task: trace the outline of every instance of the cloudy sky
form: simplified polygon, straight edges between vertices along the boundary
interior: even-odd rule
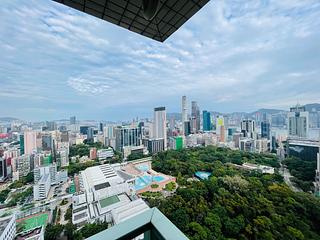
[[[60,119],[75,115],[81,119],[114,120],[127,120],[137,116],[151,116],[153,108],[157,106],[166,106],[168,112],[179,112],[181,95],[187,95],[189,101],[196,100],[202,109],[225,112],[240,111],[251,111],[260,108],[287,108],[298,101],[302,103],[320,102],[320,0],[224,0],[212,0],[179,30],[163,43],[156,42],[101,20],[79,12],[49,0],[1,0],[0,19],[0,116],[11,116],[31,120]]]

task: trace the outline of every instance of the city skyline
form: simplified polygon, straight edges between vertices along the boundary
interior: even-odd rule
[[[302,104],[320,101],[317,93],[320,82],[318,64],[320,60],[319,47],[320,33],[316,30],[319,23],[320,4],[316,1],[255,2],[246,4],[229,1],[211,1],[176,33],[164,43],[158,43],[51,1],[6,1],[0,11],[1,26],[0,49],[3,53],[0,59],[1,69],[0,76],[1,80],[0,105],[3,117],[14,117],[30,120],[64,118],[74,114],[80,119],[128,120],[138,116],[145,117],[150,116],[154,106],[166,106],[167,112],[180,112],[180,96],[187,95],[190,100],[197,101],[202,109],[215,110],[221,112],[243,111],[248,112],[261,108],[275,108],[285,110],[299,102]]]

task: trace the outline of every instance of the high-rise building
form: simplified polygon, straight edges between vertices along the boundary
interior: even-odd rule
[[[210,112],[209,112],[205,110],[203,112],[203,131],[208,131],[212,130],[211,119],[211,117]]]
[[[182,96],[182,119],[181,117],[182,123],[182,133],[184,133],[184,128],[185,124],[184,124],[187,120],[188,122],[188,115],[187,100],[186,96]]]
[[[154,139],[163,139],[164,143],[164,149],[167,149],[167,135],[166,116],[166,111],[165,107],[158,107],[154,109],[154,113],[153,136]]]
[[[100,122],[99,125],[99,131],[102,132],[103,132],[104,125],[102,125],[104,124]]]
[[[187,136],[191,134],[191,125],[190,121],[185,121],[184,124],[184,135]]]
[[[73,116],[71,117],[70,118],[70,125],[72,125],[76,124],[76,118],[77,117]]]
[[[30,155],[24,155],[14,159],[13,163],[14,165],[13,167],[16,173],[16,176],[19,178],[25,176],[29,173],[31,168],[30,167],[31,163],[30,165],[31,158]]]
[[[56,122],[52,121],[47,121],[46,124],[46,129],[49,131],[53,131],[57,130],[57,126]]]
[[[24,146],[24,134],[20,134],[22,135],[19,135],[20,151],[20,155],[23,155],[25,153]]]
[[[192,101],[191,104],[192,105],[191,110],[192,126],[192,132],[197,133],[200,129],[200,112],[199,107],[196,101]]]
[[[128,146],[140,146],[141,144],[141,134],[139,130],[139,128],[133,127],[121,126],[115,128],[116,146],[116,150],[121,151],[123,150],[123,147]]]
[[[216,117],[216,133],[219,135],[221,135],[221,127],[224,126],[225,126],[224,123],[224,117],[220,115]]]
[[[148,146],[146,146],[150,154],[151,152],[152,154],[160,152],[164,150],[165,149],[164,140],[163,138],[158,138],[160,139],[148,139],[146,145]]]
[[[37,136],[36,132],[32,131],[27,131],[25,132],[24,133],[24,154],[31,154],[35,151],[37,150]]]
[[[254,139],[256,138],[255,134],[256,130],[255,132],[256,125],[255,127],[255,121],[253,120],[243,120],[241,123],[241,132],[242,132],[244,137],[248,137]]]
[[[7,160],[3,158],[0,157],[0,182],[2,182],[6,180],[7,178]]]
[[[87,135],[89,127],[90,126],[80,126],[80,133],[84,135]]]
[[[94,138],[94,131],[93,127],[89,127],[87,131],[87,139],[89,140],[93,140]]]
[[[42,150],[47,151],[52,151],[53,149],[53,139],[51,135],[52,134],[43,134],[42,137]]]
[[[64,167],[69,165],[69,155],[68,157],[69,153],[68,148],[59,148],[57,151],[57,162],[60,167]]]
[[[220,142],[223,142],[221,143],[225,142],[225,129],[224,125],[221,125],[220,128]]]
[[[294,107],[290,108],[290,111],[288,115],[289,127],[289,136],[293,137],[306,138],[308,137],[309,121],[309,112],[306,111],[304,106],[297,105]]]
[[[105,127],[104,128],[103,134],[104,140],[104,145],[107,146],[113,146],[111,147],[115,148],[115,136],[114,127],[113,125],[109,125]]]
[[[60,134],[60,138],[61,142],[63,142],[68,143],[69,141],[69,131],[61,131]]]
[[[270,139],[270,123],[266,121],[262,121],[261,124],[261,137],[264,138]]]

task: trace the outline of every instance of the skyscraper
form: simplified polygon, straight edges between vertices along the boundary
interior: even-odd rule
[[[76,124],[76,118],[77,117],[73,116],[71,117],[70,118],[70,125],[72,125]]]
[[[262,121],[261,124],[261,137],[264,138],[270,139],[270,123],[266,121]]]
[[[224,126],[225,126],[224,123],[224,117],[220,115],[216,117],[216,132],[219,136],[221,133],[221,127]]]
[[[243,133],[244,137],[247,137],[255,139],[255,121],[253,120],[243,120],[241,123],[241,132]]]
[[[32,131],[26,131],[24,134],[24,154],[31,154],[35,151],[37,150],[37,137],[36,132]]]
[[[158,107],[154,109],[154,120],[153,129],[154,129],[153,133],[153,137],[156,139],[162,138],[164,141],[164,148],[167,149],[167,136],[166,117],[166,111],[165,107]]]
[[[304,106],[297,105],[294,107],[290,108],[290,111],[288,115],[289,125],[289,136],[292,136],[302,138],[307,138],[308,136],[309,122],[309,113],[306,111]]]
[[[89,127],[87,133],[87,138],[88,140],[92,140],[93,142],[94,136],[94,131],[93,127]]]
[[[187,100],[186,96],[182,96],[182,131],[184,134],[184,124],[187,120],[188,122],[188,113],[187,104]]]
[[[52,134],[43,134],[42,137],[42,150],[47,151],[52,151],[53,149],[53,139],[51,135]]]
[[[46,129],[49,131],[53,131],[57,130],[57,126],[56,122],[52,121],[47,121],[46,124]]]
[[[211,119],[210,112],[209,112],[205,110],[203,112],[203,131],[210,131],[212,128],[211,123]]]
[[[199,106],[198,106],[196,101],[192,101],[191,105],[192,105],[191,113],[192,121],[192,132],[198,132],[200,129],[200,113]]]
[[[99,125],[99,131],[102,132],[103,132],[103,127],[104,127],[103,123],[100,122]]]

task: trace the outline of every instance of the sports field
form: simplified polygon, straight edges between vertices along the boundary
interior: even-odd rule
[[[45,226],[47,222],[48,218],[48,213],[42,213],[44,214],[33,215],[35,216],[24,218],[21,222],[22,225],[23,223],[23,231],[27,231],[37,227],[40,226]]]
[[[121,200],[117,197],[119,196],[110,196],[112,197],[108,197],[104,199],[100,200],[100,204],[102,208],[106,207],[115,203],[119,202]]]

